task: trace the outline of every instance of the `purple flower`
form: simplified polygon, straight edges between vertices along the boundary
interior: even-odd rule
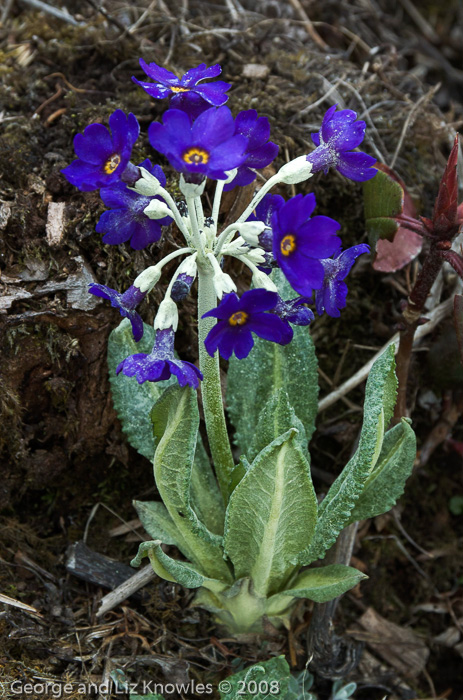
[[[290,300],[285,301],[278,297],[278,302],[272,311],[283,320],[295,325],[306,326],[310,324],[314,319],[314,315],[311,309],[307,308],[305,304],[311,303],[311,299],[304,297],[300,297]]]
[[[324,268],[320,260],[333,255],[338,251],[341,245],[341,240],[335,234],[341,226],[337,221],[325,216],[310,217],[316,206],[315,196],[311,194],[304,196],[300,194],[295,196],[274,212],[272,219],[273,239],[273,253],[279,265],[292,287],[300,294],[306,296],[311,296],[313,289],[321,288],[324,278]]]
[[[277,211],[284,205],[285,201],[283,197],[279,195],[273,195],[267,194],[259,203],[253,213],[248,217],[248,221],[261,221],[266,224],[266,228],[259,236],[259,245],[265,252],[272,252],[273,248],[273,239],[272,222],[273,214]]]
[[[275,143],[269,141],[270,133],[270,125],[267,117],[258,117],[257,110],[252,110],[242,111],[236,116],[235,123],[235,134],[240,134],[244,136],[248,139],[248,145],[246,151],[246,159],[240,167],[233,181],[225,185],[224,191],[230,190],[237,186],[244,186],[249,184],[256,179],[256,174],[254,170],[263,168],[270,164],[277,156],[279,148]]]
[[[340,310],[346,306],[347,286],[343,280],[347,277],[356,259],[362,254],[370,252],[370,247],[365,244],[359,244],[338,253],[334,259],[327,259],[321,260],[325,273],[325,277],[321,289],[317,290],[315,296],[315,301],[317,313],[321,316],[325,311],[329,316],[336,317],[340,317]]]
[[[197,182],[205,176],[215,179],[226,179],[226,172],[240,166],[246,158],[245,153],[248,143],[247,139],[241,135],[235,135],[235,125],[233,117],[227,106],[205,110],[192,124],[186,112],[176,109],[168,110],[163,117],[163,124],[155,122],[150,125],[148,133],[151,145],[157,150],[165,155],[173,167],[178,171],[189,175],[189,179]]]
[[[149,381],[155,382],[168,379],[172,375],[176,376],[180,386],[189,385],[196,389],[199,385],[199,380],[203,380],[203,375],[194,364],[176,359],[174,355],[174,339],[175,335],[172,327],[156,331],[155,342],[150,354],[138,353],[128,357],[120,363],[116,370],[116,375],[121,372],[130,377],[135,376],[139,384]]]
[[[108,119],[111,132],[103,125],[98,123],[92,124],[86,127],[83,134],[77,134],[74,139],[74,149],[78,158],[61,171],[70,183],[83,191],[92,191],[101,187],[105,187],[119,181],[128,166],[133,146],[139,135],[139,125],[135,117],[131,112],[127,117],[122,110],[115,110]]]
[[[144,60],[140,58],[140,66],[150,79],[155,81],[154,83],[141,81],[132,76],[133,81],[141,86],[151,96],[158,99],[171,98],[170,106],[188,113],[193,119],[211,106],[222,106],[229,99],[225,93],[232,85],[222,81],[217,81],[213,83],[200,84],[203,80],[217,77],[222,71],[221,67],[217,64],[207,68],[204,63],[188,71],[180,78],[166,69],[154,63],[147,64]]]
[[[336,113],[336,104],[325,113],[320,131],[311,135],[313,141],[317,148],[307,156],[307,160],[313,164],[313,173],[323,170],[325,175],[330,167],[334,167],[343,175],[352,180],[360,182],[372,179],[378,170],[372,167],[377,159],[362,152],[354,152],[350,150],[359,146],[364,137],[366,126],[365,121],[356,121],[357,115],[354,111],[345,109]]]
[[[210,330],[205,340],[205,348],[212,357],[217,349],[224,358],[228,360],[234,351],[238,360],[247,357],[253,346],[254,342],[252,332],[264,339],[284,345],[291,341],[293,332],[289,324],[274,314],[265,312],[274,308],[278,300],[278,294],[260,288],[245,292],[240,299],[235,293],[230,293],[224,296],[219,306],[206,313],[203,317],[214,317],[219,319],[218,323]]]
[[[172,286],[171,295],[172,300],[177,303],[185,298],[190,293],[191,287],[194,281],[194,277],[185,273],[180,273]]]
[[[145,298],[147,292],[142,292],[136,287],[132,285],[122,294],[102,284],[90,284],[88,292],[93,295],[109,300],[112,306],[119,309],[121,316],[130,320],[132,327],[132,331],[135,341],[137,342],[143,337],[143,322],[140,316],[135,310],[136,306]]]
[[[111,209],[102,214],[96,226],[95,230],[100,233],[104,233],[103,242],[107,244],[116,245],[130,240],[131,247],[136,250],[140,250],[159,240],[162,234],[162,226],[168,226],[172,221],[171,217],[153,220],[144,214],[144,210],[153,198],[145,196],[131,190],[122,182],[118,182],[108,187],[102,188],[100,193],[103,203]],[[160,166],[151,164],[150,160],[146,159],[138,167],[143,167],[158,179],[164,188],[166,182],[166,178]],[[161,200],[157,195],[154,199]]]

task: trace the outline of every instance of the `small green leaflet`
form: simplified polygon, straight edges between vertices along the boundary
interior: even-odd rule
[[[224,540],[225,549],[235,568],[235,579],[252,576],[256,595],[263,597],[277,590],[294,569],[293,563],[299,553],[308,546],[315,526],[317,505],[308,462],[296,440],[297,431],[292,428],[261,451],[231,495],[227,511]]]
[[[109,371],[109,377],[114,406],[122,425],[122,429],[127,436],[129,443],[143,456],[152,461],[155,449],[155,443],[150,416],[151,411],[155,403],[167,387],[176,382],[175,377],[159,382],[145,382],[140,385],[134,377],[128,377],[121,373],[116,376],[116,367],[129,355],[137,353],[150,353],[154,343],[154,331],[152,327],[144,323],[144,333],[142,338],[137,344],[133,338],[130,321],[124,318],[116,329],[112,331],[108,340],[108,350],[107,354]]]
[[[320,603],[326,602],[335,598],[341,595],[352,588],[360,581],[368,577],[354,568],[337,564],[333,564],[328,566],[310,569],[300,573],[289,588],[278,595],[291,596],[299,598],[305,598]]]
[[[392,240],[399,227],[395,217],[403,212],[404,192],[401,185],[384,172],[378,170],[375,177],[363,183],[365,219],[371,248],[375,250],[378,239],[385,239]]]

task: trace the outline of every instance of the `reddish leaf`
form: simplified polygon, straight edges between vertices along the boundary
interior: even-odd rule
[[[434,229],[435,233],[441,237],[450,237],[456,233],[455,228],[457,220],[458,196],[458,176],[457,172],[458,152],[458,135],[457,133],[440,185],[438,195],[435,202],[433,218]]]
[[[463,364],[463,295],[455,295],[454,300],[454,323],[459,347],[460,353],[460,359]]]
[[[398,229],[392,242],[384,239],[379,239],[376,246],[376,256],[373,266],[375,270],[383,272],[393,272],[402,268],[414,259],[420,252],[422,248],[422,236],[408,229],[403,226],[399,225]],[[402,215],[404,219],[409,219],[409,225],[415,225],[418,230],[422,227],[422,223],[416,220],[416,210],[413,201],[406,188],[405,184],[392,169],[380,163],[378,167],[401,186],[403,193],[403,206]]]

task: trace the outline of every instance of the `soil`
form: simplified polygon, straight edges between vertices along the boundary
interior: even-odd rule
[[[335,100],[370,121],[365,149],[393,168],[404,181],[420,213],[429,216],[454,135],[463,122],[462,9],[458,1],[411,3],[407,0],[282,0],[195,0],[125,3],[119,0],[83,1],[49,4],[71,14],[67,20],[34,10],[26,0],[4,4],[0,36],[0,271],[1,298],[0,439],[0,591],[37,610],[38,614],[5,604],[0,616],[0,682],[44,678],[101,683],[113,668],[122,668],[130,679],[180,682],[186,677],[213,684],[241,667],[284,653],[295,672],[307,664],[305,639],[312,611],[309,603],[300,603],[291,632],[270,633],[257,644],[225,638],[206,612],[190,607],[192,593],[159,579],[99,620],[95,613],[106,588],[72,577],[66,570],[67,547],[84,538],[92,550],[128,564],[143,536],[140,529],[113,536],[114,527],[135,517],[130,501],[155,494],[149,462],[127,445],[111,402],[105,352],[108,335],[119,321],[118,312],[86,295],[89,275],[115,289],[126,288],[138,273],[176,246],[178,233],[169,229],[159,244],[137,253],[127,246],[105,246],[94,228],[104,208],[97,193],[80,193],[59,173],[73,158],[72,138],[92,121],[106,122],[116,107],[135,112],[144,133],[135,150],[134,163],[151,154],[145,131],[164,109],[130,79],[141,74],[137,59],[157,62],[180,74],[201,62],[222,64],[224,79],[233,84],[229,104],[234,112],[253,107],[272,121],[272,139],[281,145],[277,164],[308,151],[311,132],[317,130],[327,107]],[[404,674],[386,660],[370,675],[362,664],[347,680],[357,681],[356,700],[421,697],[463,698],[463,526],[461,518],[463,429],[460,421],[463,374],[452,324],[446,321],[421,344],[412,364],[409,397],[421,458],[394,513],[361,524],[354,549],[354,564],[370,577],[342,601],[336,613],[337,631],[355,633],[360,616],[369,608],[404,629],[412,630],[430,653],[424,670],[411,663]],[[379,273],[362,260],[351,279],[348,305],[339,322],[323,316],[312,328],[321,368],[321,396],[359,370],[390,337],[419,265],[416,260],[394,274]],[[363,387],[321,414],[311,448],[317,492],[323,492],[345,462],[359,429]],[[311,180],[319,210],[341,221],[345,247],[366,240],[361,186],[335,175]],[[180,356],[196,361],[193,300],[184,304],[177,339]],[[162,286],[141,309],[146,321],[151,322],[163,291]],[[223,217],[249,193],[231,192],[225,199]],[[322,699],[330,696],[331,683],[317,677],[313,691]],[[161,157],[160,161],[172,185],[175,174]]]

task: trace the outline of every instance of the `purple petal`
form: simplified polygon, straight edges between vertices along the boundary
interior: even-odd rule
[[[296,239],[297,251],[308,257],[321,258],[325,258],[329,257],[338,251],[342,242],[335,234],[340,228],[340,224],[336,221],[328,217],[319,215],[314,217],[300,227],[297,233]]]
[[[239,307],[237,310],[252,314],[265,311],[269,311],[275,307],[278,301],[278,294],[261,288],[246,291],[241,297]]]
[[[232,114],[228,107],[222,107],[218,109],[211,108],[202,113],[194,122],[191,132],[191,137],[194,144],[203,146],[207,150],[212,149],[219,144],[231,139],[234,134],[234,122]]]
[[[266,313],[256,313],[258,314],[253,314],[249,324],[249,328],[260,337],[266,340],[282,344],[286,344],[290,342],[293,336],[293,331],[289,324],[274,314]]]
[[[212,65],[208,69],[204,63],[196,67],[188,70],[183,76],[180,82],[182,86],[195,86],[200,81],[210,78],[214,78],[221,74],[222,70],[219,64]]]
[[[245,151],[247,143],[245,137],[237,135],[231,138],[213,149],[208,165],[211,171],[211,178],[213,172],[231,170],[241,165],[246,159]]]
[[[295,291],[304,296],[311,296],[314,289],[318,289],[322,286],[324,279],[324,268],[320,261],[316,259],[308,259],[303,256],[293,257],[290,264],[285,257],[280,262],[280,266],[289,282]]]
[[[173,94],[169,88],[159,85],[139,80],[132,76],[132,81],[140,86],[151,96],[156,99],[163,99]]]
[[[154,63],[147,64],[141,57],[139,61],[140,66],[145,73],[152,79],[165,85],[179,85],[179,80],[175,74],[160,66],[153,62]]]
[[[201,85],[197,85],[194,91],[210,104],[216,106],[220,106],[227,102],[228,96],[224,93],[231,88],[231,84],[221,81],[215,81],[217,82]]]
[[[233,292],[225,295],[218,306],[203,314],[202,318],[213,317],[220,319],[228,319],[232,314],[241,309],[240,305],[240,301],[236,293]]]
[[[74,149],[78,158],[86,162],[96,165],[100,165],[112,155],[113,151],[113,146],[108,129],[101,124],[92,124],[87,126],[83,134],[77,134],[74,139]]]
[[[343,175],[351,180],[361,182],[369,180],[376,175],[377,169],[371,167],[376,163],[376,159],[362,152],[355,152],[351,153],[341,153],[337,166],[337,170]]]
[[[258,169],[263,168],[270,164],[276,157],[279,151],[279,147],[273,142],[269,142],[250,152],[248,152],[245,163],[249,167]]]
[[[311,133],[311,137],[313,142],[317,147],[320,146],[320,136],[318,132],[316,133]]]
[[[238,359],[242,359],[246,358],[249,354],[254,344],[254,341],[251,332],[246,328],[242,328],[239,333],[235,336],[234,341],[234,349],[235,355]],[[222,350],[222,345],[220,348],[220,352],[223,357],[227,358]],[[228,352],[228,346],[227,349]]]

